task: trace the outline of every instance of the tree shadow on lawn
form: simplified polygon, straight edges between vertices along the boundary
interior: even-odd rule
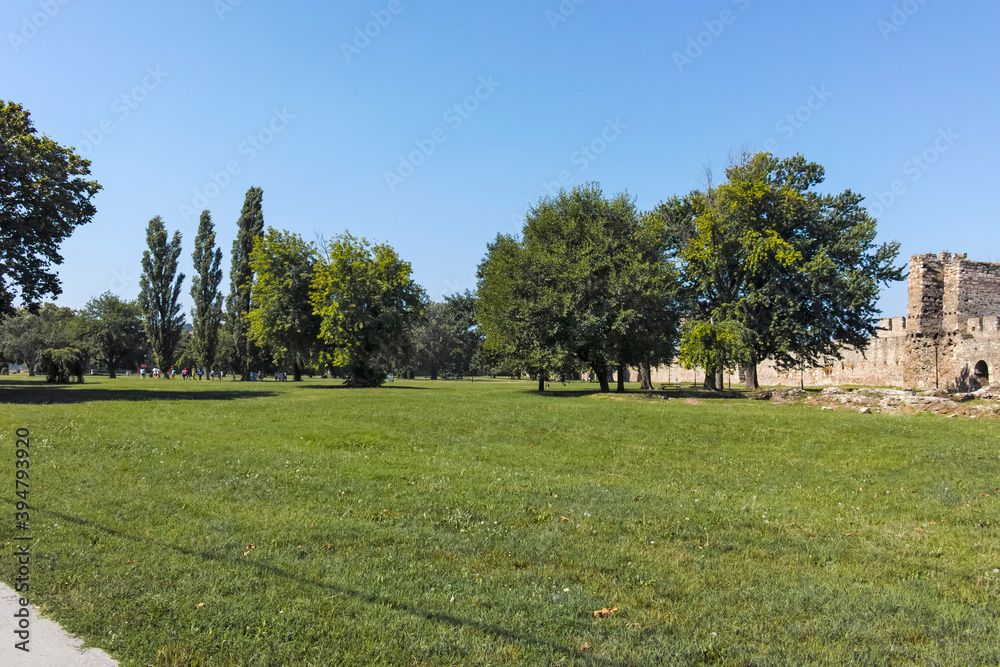
[[[699,389],[675,389],[671,388],[664,391],[648,390],[629,390],[624,393],[618,393],[613,389],[609,392],[602,394],[599,389],[583,389],[549,390],[540,393],[535,389],[530,390],[526,389],[523,393],[553,398],[575,398],[587,396],[628,397],[639,397],[649,399],[681,399],[685,398],[706,399],[740,399],[749,397],[744,393],[736,391],[715,391]]]
[[[344,390],[353,389],[361,391],[370,390],[388,389],[401,390],[429,390],[433,388],[429,387],[421,387],[390,385],[384,385],[380,387],[354,387],[342,384],[329,385],[311,384],[299,384],[295,388],[306,389],[340,389]]]
[[[639,663],[617,660],[604,656],[598,656],[551,639],[522,633],[471,618],[466,618],[447,613],[424,609],[402,601],[308,578],[281,568],[263,563],[232,558],[147,539],[142,539],[119,530],[104,526],[91,521],[52,510],[36,507],[35,512],[42,511],[78,525],[100,530],[115,537],[147,546],[151,545],[205,561],[238,563],[272,575],[338,594],[346,595],[378,607],[401,610],[414,617],[459,628],[465,627],[474,629],[499,639],[552,650],[562,654],[569,654],[587,664],[617,667],[638,667]]]
[[[168,390],[160,391],[156,388],[146,389],[118,389],[91,387],[77,384],[71,385],[33,383],[28,384],[0,381],[0,404],[38,405],[53,404],[71,404],[100,401],[109,402],[166,401],[191,400],[231,400],[261,397],[271,397],[279,395],[271,391],[226,390],[172,391]]]

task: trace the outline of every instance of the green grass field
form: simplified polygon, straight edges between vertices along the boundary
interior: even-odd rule
[[[1000,663],[1000,449],[995,421],[848,412],[747,400],[670,400],[595,395],[580,382],[538,396],[529,382],[398,382],[379,390],[345,390],[332,381],[242,383],[90,378],[81,386],[49,386],[35,378],[0,378],[0,481],[2,503],[0,579],[14,581],[15,430],[31,430],[31,599],[50,617],[128,665],[790,665],[983,665]],[[618,607],[614,614],[595,619],[594,611]]]

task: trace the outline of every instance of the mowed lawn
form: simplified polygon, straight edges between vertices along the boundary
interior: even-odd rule
[[[379,390],[347,390],[328,380],[250,383],[90,378],[81,386],[57,387],[23,377],[0,378],[1,580],[13,583],[15,430],[31,430],[31,594],[43,613],[128,665],[829,665],[982,665],[1000,662],[1000,449],[996,421],[832,411],[749,400],[669,400],[594,395],[592,385],[574,383],[538,396],[529,382],[397,382]]]

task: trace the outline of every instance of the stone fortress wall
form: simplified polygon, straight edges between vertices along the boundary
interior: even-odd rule
[[[843,357],[827,366],[799,371],[779,372],[770,361],[757,368],[760,385],[797,385],[802,381],[807,385],[859,385],[913,388],[967,388],[969,384],[988,385],[989,376],[1000,369],[1000,263],[970,262],[965,254],[943,253],[916,255],[909,259],[908,316],[879,319],[879,330],[864,352],[846,351]],[[671,383],[678,379],[683,384],[704,380],[704,372],[685,369],[675,364],[652,369],[653,383]],[[732,384],[740,382],[734,374]]]

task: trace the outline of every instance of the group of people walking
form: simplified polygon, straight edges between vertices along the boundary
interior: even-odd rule
[[[162,378],[173,379],[177,373],[176,369],[172,367],[165,373],[155,366],[147,373],[146,366],[140,367],[140,378],[144,379],[148,376],[154,379],[158,379]],[[190,370],[186,368],[180,371],[181,380],[193,379],[197,378],[199,381],[204,379],[204,373],[203,369],[194,369]],[[212,381],[218,378],[221,383],[226,372],[220,370],[217,373],[214,369],[209,371],[209,380]]]
[[[177,373],[176,369],[172,367],[165,373],[158,368],[154,367],[148,372],[145,366],[140,368],[140,378],[144,380],[147,376],[156,379],[162,378],[173,379]],[[190,369],[185,368],[180,370],[179,375],[183,381],[196,378],[200,381],[204,379],[204,373],[203,369]],[[224,371],[211,369],[208,374],[209,381],[213,381],[217,378],[221,382],[226,374]],[[264,377],[264,371],[250,372],[250,374],[250,381],[262,381]],[[282,371],[276,371],[274,374],[275,381],[287,381],[287,373]]]

